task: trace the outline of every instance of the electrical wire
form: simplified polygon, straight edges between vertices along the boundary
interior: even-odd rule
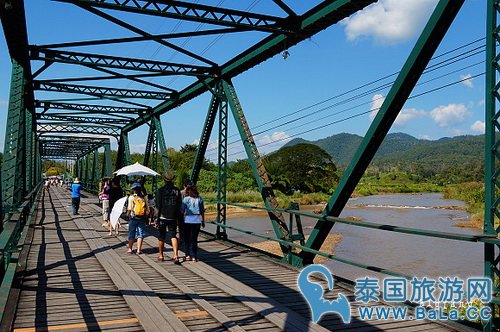
[[[253,135],[255,137],[266,132],[303,119],[326,110],[358,99],[388,87],[394,82],[390,82],[378,86],[349,98],[305,115],[273,126],[264,130],[259,131]],[[396,75],[398,73],[392,73],[381,78],[365,84],[358,87],[329,98],[289,114],[277,118],[254,127],[252,129],[258,128],[285,118],[312,108],[334,99],[340,96],[344,96],[361,88],[369,86]],[[438,63],[430,66],[424,71],[423,75],[464,60],[478,54],[484,51],[476,51],[484,48],[484,44],[471,50],[466,51]],[[485,62],[483,61],[466,66],[431,79],[426,81],[420,82],[417,86],[425,84],[453,74],[480,64]],[[481,38],[434,57],[433,59],[437,59],[456,51],[464,48],[485,39]],[[364,105],[372,103],[375,100],[372,100],[332,114],[326,117],[331,117],[348,111]],[[325,117],[319,119],[307,122],[295,127],[286,129],[291,130],[316,122],[324,120]],[[227,144],[229,146],[240,141],[238,140]],[[206,151],[208,152],[216,150],[216,147]],[[233,137],[238,134],[229,136]]]

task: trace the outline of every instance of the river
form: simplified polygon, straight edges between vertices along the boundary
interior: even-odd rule
[[[336,223],[331,232],[341,233],[343,239],[335,246],[334,251],[337,256],[368,265],[379,267],[410,275],[435,277],[442,276],[457,276],[463,278],[482,275],[483,244],[405,234]],[[423,194],[393,194],[369,196],[350,199],[341,216],[361,218],[366,221],[383,224],[462,234],[481,234],[480,230],[458,227],[454,224],[469,220],[468,214],[462,209],[451,209],[450,206],[464,207],[464,202],[444,199],[441,194],[433,193]],[[259,215],[234,218],[228,219],[228,225],[239,227],[273,236],[274,232],[266,215]],[[325,263],[336,275],[352,280],[365,276],[382,277],[375,272],[364,270],[333,261]],[[244,234],[229,230],[227,235],[232,239],[245,243],[258,242],[260,239]],[[309,233],[316,221],[314,219],[302,217],[305,234]]]

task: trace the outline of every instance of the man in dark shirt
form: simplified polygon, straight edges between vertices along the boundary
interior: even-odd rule
[[[158,260],[163,262],[164,258],[163,256],[164,242],[168,230],[168,236],[170,237],[174,256],[174,264],[180,264],[178,253],[178,241],[176,236],[178,223],[180,218],[181,194],[179,189],[172,182],[176,175],[169,171],[164,176],[165,185],[157,191],[156,200],[156,205],[158,212],[158,217],[157,221],[159,232],[159,253]]]

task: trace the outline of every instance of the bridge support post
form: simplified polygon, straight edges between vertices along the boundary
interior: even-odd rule
[[[234,87],[230,81],[222,80],[222,85],[224,93],[227,99],[247,155],[250,164],[260,192],[264,201],[266,208],[278,208],[278,203],[275,195],[267,172],[264,166],[247,122],[241,105],[239,101]],[[277,211],[268,211],[269,216],[275,233],[277,238],[286,241],[290,241],[289,231],[282,213]],[[289,247],[279,244],[284,255],[284,261],[289,262],[294,265],[301,266],[301,260],[294,252],[289,250]]]
[[[168,169],[167,150],[162,129],[161,122],[158,116],[153,116],[153,117],[149,125],[150,125],[144,158],[144,165],[149,167],[162,174]],[[153,177],[152,182],[152,188],[153,192],[156,192],[158,185],[158,179],[155,177]],[[161,163],[162,169],[160,169],[160,164],[159,160],[161,157]]]
[[[499,119],[500,113],[497,102],[500,101],[500,97],[498,91],[499,82],[497,78],[500,71],[498,57],[497,44],[500,40],[498,36],[498,25],[497,18],[499,14],[500,0],[488,0],[487,5],[486,48],[486,85],[485,108],[485,205],[483,235],[497,238],[499,229],[495,227],[495,218],[500,216],[499,206],[500,198],[496,193],[500,183],[500,171],[496,166],[500,160],[499,155],[500,140],[497,138],[500,127]],[[500,325],[498,321],[499,299],[497,295],[500,290],[498,282],[500,274],[499,264],[500,256],[498,253],[499,248],[496,244],[484,243],[484,275],[493,281],[492,285],[494,297],[490,305],[493,318],[486,322],[483,326],[483,331],[494,331],[499,329]]]
[[[87,184],[87,190],[98,191],[99,189],[98,179],[99,175],[99,168],[98,170],[99,164],[99,155],[98,148],[97,148],[93,151],[92,166],[90,184]]]
[[[217,89],[217,93],[221,99],[219,105],[219,125],[218,144],[218,162],[217,185],[217,202],[227,202],[227,144],[228,122],[228,102],[227,98],[223,93],[221,84],[219,82]],[[216,218],[217,222],[226,225],[226,214],[227,208],[226,204],[217,203],[217,214]],[[227,239],[227,233],[225,228],[217,226],[216,237],[220,239]]]
[[[421,75],[462,5],[464,1],[440,0],[427,24],[394,83],[349,165],[346,169],[340,182],[323,212],[323,215],[338,217],[342,211],[355,188],[388,132]],[[305,246],[315,250],[319,250],[333,227],[334,223],[323,220],[318,220],[307,241]],[[315,255],[302,250],[301,255],[304,264],[311,264]]]
[[[26,171],[27,165],[26,154],[26,132],[31,129],[31,125],[27,127],[26,120],[28,111],[25,104],[26,86],[26,69],[20,64],[16,60],[12,60],[12,73],[8,112],[5,137],[3,162],[2,165],[2,203],[4,213],[7,213],[21,202],[26,192],[27,187],[26,182]]]
[[[116,170],[121,168],[131,163],[130,154],[130,150],[128,137],[128,133],[123,131],[120,134],[120,138],[118,142],[118,152],[116,164]]]
[[[216,93],[212,93],[212,97],[202,131],[199,142],[196,155],[193,164],[190,177],[191,181],[195,184],[197,183],[207,148],[212,131],[218,109],[219,109],[220,99]]]
[[[111,149],[111,147],[110,138],[103,144],[104,150],[104,154],[102,172],[102,177],[106,177],[110,178],[113,176],[112,171]]]

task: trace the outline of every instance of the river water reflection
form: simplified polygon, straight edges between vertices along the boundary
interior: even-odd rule
[[[411,275],[435,277],[441,276],[454,276],[465,277],[482,275],[483,244],[405,234],[341,224],[336,224],[331,231],[342,234],[343,239],[334,249],[337,256],[361,263]],[[449,208],[455,206],[464,206],[464,202],[444,199],[441,194],[401,194],[379,195],[355,198],[350,200],[341,217],[359,217],[366,221],[390,225],[464,234],[481,234],[480,230],[456,227],[455,223],[468,221],[470,216],[463,210]],[[228,219],[229,225],[239,227],[274,236],[270,222],[265,215]],[[351,280],[365,276],[382,277],[375,272],[358,269],[338,262],[331,261],[326,263],[332,270],[334,274]],[[229,238],[245,243],[257,242],[262,240],[238,232],[228,231]],[[302,217],[306,235],[310,232],[316,220]]]

